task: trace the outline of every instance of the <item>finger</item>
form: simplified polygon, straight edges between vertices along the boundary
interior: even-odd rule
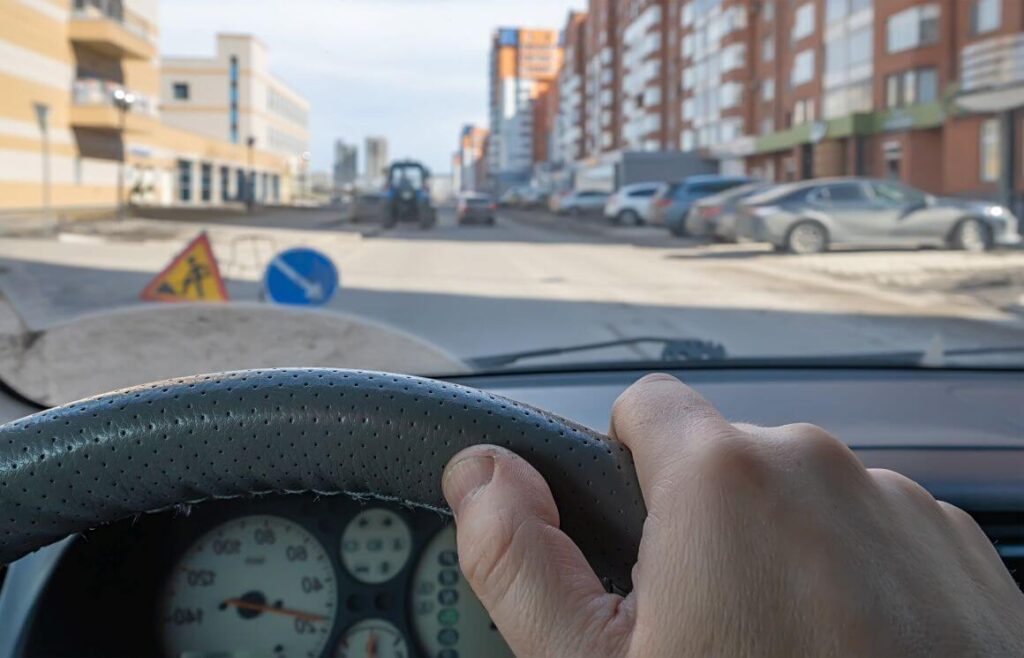
[[[580,656],[590,653],[607,656],[611,649],[604,644],[608,627],[626,628],[623,623],[613,624],[620,598],[606,593],[578,547],[559,528],[559,515],[548,485],[537,471],[517,455],[498,447],[476,446],[456,455],[445,470],[443,485],[445,496],[455,513],[459,557],[463,573],[515,654],[523,656]]]
[[[611,435],[630,449],[635,463],[639,480],[649,507],[649,496],[669,473],[673,473],[689,448],[715,442],[738,434],[737,430],[721,416],[713,406],[695,391],[670,375],[656,374],[644,377],[624,392],[613,405],[611,423]]]

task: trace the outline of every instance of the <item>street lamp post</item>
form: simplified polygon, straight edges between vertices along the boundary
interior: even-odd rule
[[[49,106],[42,103],[35,103],[34,108],[41,136],[42,176],[42,208],[44,219],[49,219],[52,211],[51,186],[50,143],[48,124]]]
[[[252,213],[255,206],[255,190],[256,176],[254,166],[254,148],[256,141],[255,136],[248,136],[247,141],[249,176],[248,187],[246,196],[247,206],[247,212]]]
[[[119,109],[119,130],[121,141],[121,156],[118,169],[116,215],[118,221],[123,221],[125,216],[125,196],[124,192],[125,182],[125,168],[127,152],[125,131],[126,127],[126,115],[136,100],[135,95],[120,88],[113,92],[114,105]]]

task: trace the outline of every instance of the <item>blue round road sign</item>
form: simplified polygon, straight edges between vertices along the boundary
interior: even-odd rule
[[[320,252],[306,248],[296,248],[281,253],[273,258],[267,268],[264,279],[264,288],[270,299],[279,304],[316,306],[326,304],[336,292],[339,285],[339,275],[337,269],[329,258]]]

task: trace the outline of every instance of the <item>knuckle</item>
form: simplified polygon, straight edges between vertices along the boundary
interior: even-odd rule
[[[703,442],[696,448],[695,460],[699,472],[706,481],[714,482],[734,493],[761,487],[770,479],[772,469],[770,462],[754,440],[741,435],[719,436]]]
[[[897,472],[887,469],[872,469],[871,474],[881,488],[900,497],[919,504],[926,504],[930,506],[936,506],[937,502],[931,494],[925,488],[915,481]]]
[[[938,505],[953,524],[964,529],[973,531],[976,530],[981,532],[981,528],[973,517],[961,508],[945,501],[938,501]]]
[[[844,442],[820,427],[810,424],[800,424],[790,427],[791,431],[797,436],[797,443],[798,449],[802,456],[816,465],[834,469],[839,468],[860,467],[860,462],[854,453]]]
[[[620,394],[613,404],[611,413],[616,417],[625,417],[639,410],[650,398],[650,389],[652,385],[670,382],[678,383],[678,379],[667,374],[661,373],[652,373],[643,377]]]

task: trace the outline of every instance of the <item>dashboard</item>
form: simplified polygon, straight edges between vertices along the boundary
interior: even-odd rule
[[[512,655],[461,575],[450,519],[440,513],[342,496],[296,494],[218,501],[125,519],[37,552],[12,565],[0,591],[0,656],[132,656],[233,657],[501,658]],[[765,425],[811,421],[846,439],[867,466],[896,469],[922,483],[937,496],[970,511],[986,531],[1019,584],[1024,580],[1024,377],[1014,371],[808,370],[694,370],[675,373],[708,397],[727,417]],[[630,372],[527,374],[459,379],[458,383],[481,388],[549,410],[599,430],[607,427],[609,409],[620,392],[644,373]]]

